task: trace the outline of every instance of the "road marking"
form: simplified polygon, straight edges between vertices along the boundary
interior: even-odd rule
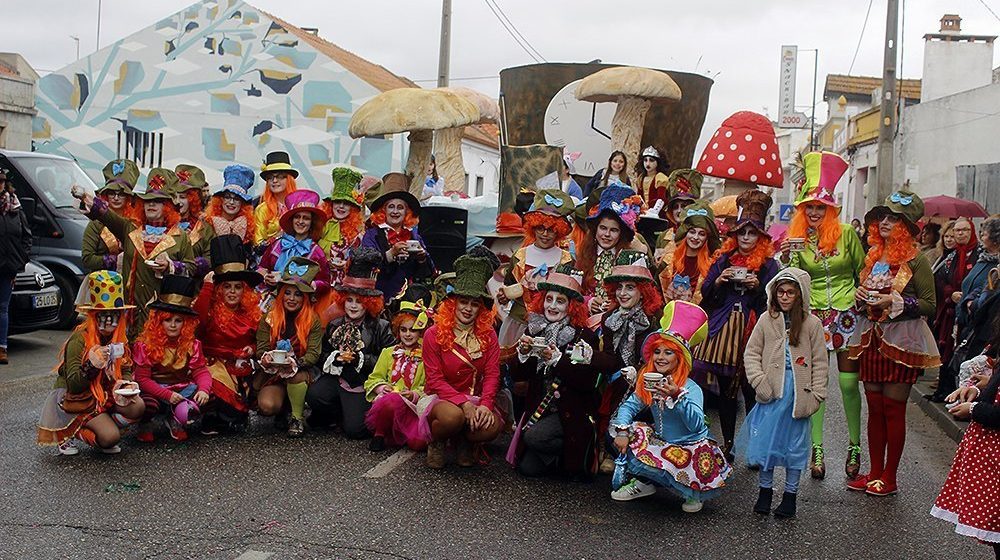
[[[362,475],[363,478],[381,478],[388,474],[397,467],[413,457],[417,453],[408,449],[401,449],[391,456],[384,460]]]
[[[275,554],[273,553],[263,552],[248,550],[234,560],[267,560]]]

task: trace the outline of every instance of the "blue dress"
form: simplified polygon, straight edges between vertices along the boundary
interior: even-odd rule
[[[738,453],[746,456],[747,464],[760,466],[763,470],[771,470],[778,466],[790,469],[804,470],[808,463],[810,448],[810,418],[793,419],[795,385],[790,350],[786,341],[784,385],[781,398],[765,403],[757,403],[747,417],[737,437],[736,448]]]

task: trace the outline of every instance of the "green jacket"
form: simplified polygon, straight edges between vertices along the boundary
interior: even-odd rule
[[[324,329],[320,321],[316,319],[310,329],[308,337],[308,345],[304,354],[295,356],[296,363],[300,369],[312,367],[316,365],[321,353],[323,341]],[[271,341],[271,328],[267,314],[260,321],[256,335],[256,356],[259,360],[264,353],[274,349],[275,343]],[[273,305],[282,305],[277,300]]]
[[[121,244],[107,228],[101,222],[91,221],[86,227],[83,235],[81,253],[83,264],[88,271],[109,270],[117,270],[117,266],[113,266],[104,258],[108,255],[117,255],[121,253]]]
[[[807,271],[811,279],[811,290],[810,307],[814,310],[827,310],[832,309],[843,311],[852,308],[855,304],[855,292],[859,282],[859,274],[864,265],[865,255],[860,239],[852,227],[847,224],[840,224],[841,235],[836,247],[836,254],[825,258],[817,255],[815,243],[807,242],[805,251],[791,253],[789,265]]]
[[[382,350],[372,372],[364,383],[366,398],[369,402],[374,401],[376,396],[375,389],[382,384],[391,385],[394,391],[399,392],[410,390],[422,394],[424,389],[425,377],[424,365],[422,361],[418,364],[412,384],[409,389],[402,378],[394,384],[390,382],[394,361],[393,352],[397,349],[395,344]]]
[[[85,348],[83,334],[79,331],[74,330],[67,341],[63,350],[63,360],[58,370],[58,374],[54,384],[54,388],[63,388],[69,393],[82,393],[89,390],[91,380],[87,378],[83,366]],[[122,367],[122,379],[131,380],[130,368]]]

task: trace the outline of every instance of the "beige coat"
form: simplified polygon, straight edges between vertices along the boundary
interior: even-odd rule
[[[745,368],[748,380],[755,390],[757,402],[764,403],[781,398],[783,394],[785,369],[785,347],[787,339],[783,313],[778,313],[776,317],[767,310],[759,319],[748,340],[745,355]],[[790,347],[795,390],[793,418],[809,418],[826,398],[828,379],[829,357],[825,345],[823,328],[820,320],[808,312],[797,345]],[[779,272],[767,287],[769,298],[775,281],[794,279],[802,290],[803,299],[808,306],[810,281],[808,274],[798,268],[788,268]]]

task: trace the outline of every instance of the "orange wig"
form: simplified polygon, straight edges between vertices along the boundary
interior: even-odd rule
[[[378,226],[382,225],[386,223],[386,217],[385,208],[384,205],[370,215],[369,220],[373,225]],[[409,229],[414,227],[419,223],[419,219],[412,209],[408,207],[404,218],[403,225],[404,227]]]
[[[163,221],[162,223],[169,229],[176,225],[180,222],[180,216],[174,205],[168,201],[159,201],[163,203],[163,209],[162,213]],[[148,224],[145,213],[143,201],[139,200],[140,225],[144,225]]]
[[[454,329],[457,323],[456,314],[456,301],[454,297],[447,297],[439,306],[435,313],[435,320],[438,329],[436,335],[437,341],[445,352],[451,351],[454,345],[455,337]],[[493,307],[483,307],[478,314],[474,327],[474,332],[478,341],[484,349],[489,346],[491,338],[490,334],[494,332],[494,325],[496,313]]]
[[[525,237],[521,247],[525,247],[534,244],[536,238],[535,229],[539,227],[545,227],[556,232],[557,239],[556,243],[557,245],[571,233],[571,225],[566,219],[538,212],[530,212],[523,217],[523,225]]]
[[[883,239],[879,232],[877,221],[868,225],[868,241],[870,249],[866,256],[864,267],[861,278],[867,278],[874,264],[883,259],[891,266],[897,266],[914,258],[919,252],[916,242],[909,230],[901,220],[893,229],[888,240]]]
[[[235,328],[230,328],[241,322],[253,324],[259,323],[262,315],[259,305],[259,297],[254,289],[248,287],[244,288],[241,300],[236,310],[231,309],[224,303],[223,288],[223,283],[219,282],[214,285],[211,310],[210,325],[201,325],[205,328],[218,329],[222,332],[236,332]]]
[[[674,385],[682,389],[687,381],[692,366],[684,357],[685,352],[677,342],[661,337],[656,337],[649,345],[650,357],[638,373],[635,389],[636,394],[644,404],[648,405],[652,404],[652,395],[642,381],[642,375],[646,372],[656,372],[652,357],[657,348],[665,348],[673,352],[678,358],[677,365],[674,371],[670,374]]]
[[[584,302],[573,298],[569,298],[569,305],[567,311],[570,325],[577,328],[585,327],[589,317],[589,312],[587,307]],[[546,292],[542,291],[538,291],[528,303],[528,311],[541,315],[544,315],[544,303]]]
[[[354,295],[359,298],[367,314],[371,317],[377,317],[382,313],[384,306],[384,300],[382,296],[365,296],[343,292],[336,290],[331,290],[330,303],[343,309],[344,304],[348,296]]]
[[[772,241],[762,234],[758,239],[753,249],[747,257],[747,268],[753,271],[759,270],[763,264],[773,257],[774,249]],[[713,258],[713,262],[719,259],[722,255],[727,254],[731,256],[738,252],[738,245],[735,236],[729,236],[725,241],[721,248],[716,252]]]
[[[246,219],[247,229],[244,238],[244,242],[250,242],[254,239],[255,229],[255,222],[252,204],[243,201],[238,217],[242,216]],[[211,219],[217,217],[225,220],[229,219],[228,215],[222,210],[222,197],[218,196],[213,196],[210,201],[206,213],[206,218],[211,224]]]
[[[137,341],[143,344],[151,364],[161,364],[168,348],[174,349],[175,353],[172,363],[161,365],[178,368],[182,367],[192,352],[198,324],[198,317],[182,314],[176,314],[183,318],[183,324],[180,334],[175,338],[169,338],[163,326],[163,321],[176,313],[159,309],[152,309],[145,323],[144,328]]]
[[[818,245],[820,253],[824,255],[830,255],[834,252],[842,234],[839,218],[839,210],[832,206],[826,206],[824,217],[817,228],[818,238]],[[786,237],[808,239],[809,224],[804,209],[800,206],[795,212],[789,226]]]
[[[201,218],[203,211],[203,204],[200,189],[191,188],[184,192],[184,194],[187,199],[189,209],[188,214],[189,220],[193,221]]]
[[[141,202],[137,197],[130,195],[126,195],[124,205],[121,211],[116,211],[120,215],[130,221],[137,226],[141,225],[141,219],[142,209]],[[108,201],[108,194],[104,193],[96,195],[107,204]]]
[[[131,351],[127,339],[126,333],[128,321],[127,312],[122,312],[118,325],[107,342],[102,342],[97,321],[97,311],[87,311],[84,320],[73,331],[81,333],[84,341],[81,362],[86,361],[90,352],[94,347],[114,343],[120,343],[124,346],[125,354],[122,359],[115,361],[110,373],[114,381],[122,379],[122,367],[131,365]],[[110,395],[105,392],[102,383],[106,375],[97,375],[91,380],[89,388],[100,408],[106,403]],[[67,340],[62,349],[63,360],[55,367],[56,371],[63,366],[67,358],[66,351]]]
[[[707,240],[699,249],[697,255],[697,265],[700,278],[704,278],[707,274],[712,262],[712,258],[708,246],[709,244]],[[684,239],[677,243],[674,253],[672,262],[673,270],[676,275],[684,270],[688,247]]]
[[[296,356],[303,356],[308,348],[308,340],[310,331],[314,323],[319,320],[310,298],[306,293],[301,306],[294,320],[296,335],[292,343]],[[270,341],[273,346],[279,340],[283,338],[286,326],[286,312],[282,303],[285,292],[289,287],[283,284],[277,293],[276,300],[268,315],[270,327]]]
[[[351,206],[351,210],[346,218],[340,221],[341,243],[350,243],[363,233],[364,225],[364,219],[360,208]],[[324,200],[321,204],[321,208],[329,221],[333,221],[332,202],[328,200]]]
[[[636,282],[641,296],[641,303],[644,313],[650,317],[654,317],[662,311],[663,305],[662,294],[654,282],[641,282]],[[620,283],[618,282],[611,282],[605,281],[604,286],[607,293],[610,297],[610,307],[609,312],[620,307],[615,296]]]
[[[275,221],[280,217],[279,205],[277,196],[268,188],[265,180],[265,184],[261,201],[266,209],[264,217],[264,221],[268,223]],[[286,196],[296,191],[297,187],[295,179],[291,174],[287,174],[286,187],[284,194]]]

